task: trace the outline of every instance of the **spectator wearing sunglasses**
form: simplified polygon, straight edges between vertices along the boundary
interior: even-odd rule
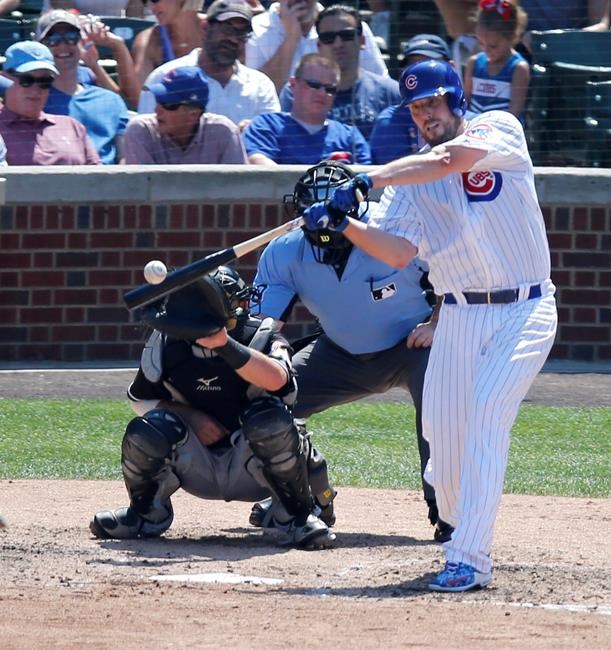
[[[298,63],[305,54],[318,52],[318,34],[315,26],[318,16],[324,7],[315,0],[280,0],[270,6],[269,11],[253,18],[253,34],[246,46],[246,64],[251,67],[262,70],[273,80],[279,92],[295,70]],[[378,46],[368,25],[363,23],[364,46],[359,53],[359,64],[361,68],[383,76],[388,76],[388,71]]]
[[[341,157],[346,163],[371,164],[370,150],[368,143],[357,128],[328,118],[328,114],[337,93],[340,76],[340,70],[337,63],[318,54],[308,54],[303,57],[289,81],[294,100],[291,112],[270,113],[257,116],[244,131],[243,137],[249,160],[252,164],[268,165],[285,164],[315,164],[324,159]]]
[[[240,61],[244,53],[244,46],[251,33],[252,9],[244,0],[215,0],[207,10],[207,19],[204,29],[205,36],[201,47],[185,56],[160,66],[148,77],[140,97],[138,113],[152,113],[155,109],[155,97],[147,88],[158,82],[171,70],[179,67],[199,66],[206,76],[210,91],[207,110],[216,114],[225,115],[242,129],[254,116],[271,111],[276,112],[281,108],[273,82],[265,74],[243,65]]]
[[[47,113],[58,115],[69,115],[84,125],[99,154],[102,164],[118,164],[123,158],[123,135],[130,116],[125,102],[118,94],[104,88],[79,82],[79,62],[81,55],[81,35],[79,19],[73,14],[63,10],[55,10],[41,16],[37,24],[36,38],[49,48],[53,56],[55,65],[58,72],[53,81],[45,107]]]
[[[205,112],[209,94],[208,83],[199,67],[193,66],[173,69],[164,76],[159,83],[152,84],[150,88],[156,99],[155,114],[139,115],[129,123],[125,137],[126,163],[130,164],[241,164],[248,163],[238,127],[226,117]]]
[[[7,161],[9,165],[66,165],[99,164],[99,156],[83,125],[69,116],[47,114],[43,110],[48,98],[50,88],[58,72],[51,51],[43,44],[33,41],[23,41],[11,45],[5,53],[4,69],[0,74],[12,82],[5,92],[4,104],[0,109],[0,133],[7,146]]]
[[[359,54],[364,46],[363,27],[357,10],[343,5],[333,5],[320,12],[315,26],[318,34],[318,49],[320,54],[338,63],[341,75],[337,93],[328,117],[343,123],[356,126],[367,140],[370,136],[375,118],[384,108],[401,102],[398,81],[362,69],[359,65]],[[293,98],[290,86],[286,84],[280,95],[282,111],[291,111]]]

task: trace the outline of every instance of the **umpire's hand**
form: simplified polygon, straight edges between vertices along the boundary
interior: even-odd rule
[[[406,344],[408,348],[424,348],[432,346],[434,332],[436,324],[435,322],[427,322],[418,324],[408,335]]]

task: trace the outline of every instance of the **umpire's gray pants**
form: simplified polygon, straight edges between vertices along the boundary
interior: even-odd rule
[[[333,406],[352,402],[370,395],[383,393],[394,387],[402,387],[410,392],[416,410],[416,429],[421,468],[420,474],[425,499],[429,501],[435,499],[434,490],[422,477],[429,458],[429,443],[423,438],[421,418],[423,384],[430,348],[407,348],[405,339],[387,350],[368,354],[352,354],[334,344],[324,333],[323,334],[293,356],[293,366],[297,373],[298,391],[297,401],[293,409],[293,415],[298,418],[305,418]]]

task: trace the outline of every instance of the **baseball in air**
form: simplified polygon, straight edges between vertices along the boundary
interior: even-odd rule
[[[161,260],[151,260],[144,266],[144,277],[149,284],[158,284],[164,281],[168,273],[166,265]]]

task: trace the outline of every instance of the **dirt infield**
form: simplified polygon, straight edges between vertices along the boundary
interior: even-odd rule
[[[175,522],[164,538],[158,540],[100,541],[92,538],[87,527],[90,516],[98,509],[125,505],[124,485],[113,481],[4,481],[0,482],[0,508],[10,524],[0,532],[0,647],[4,650],[40,648],[87,649],[183,648],[282,649],[291,647],[353,649],[386,648],[575,648],[602,649],[611,646],[611,570],[609,565],[611,506],[608,500],[504,495],[494,543],[495,574],[491,587],[479,592],[447,595],[428,592],[427,582],[442,565],[442,550],[434,544],[420,495],[400,490],[362,490],[340,487],[337,503],[337,548],[316,553],[279,548],[273,539],[248,526],[249,504],[200,501],[180,491],[174,498]],[[2,396],[72,396],[122,397],[129,372],[64,376],[58,373],[0,373]],[[528,398],[533,403],[587,404],[594,391],[611,399],[607,376],[575,375],[569,379],[541,375]]]

